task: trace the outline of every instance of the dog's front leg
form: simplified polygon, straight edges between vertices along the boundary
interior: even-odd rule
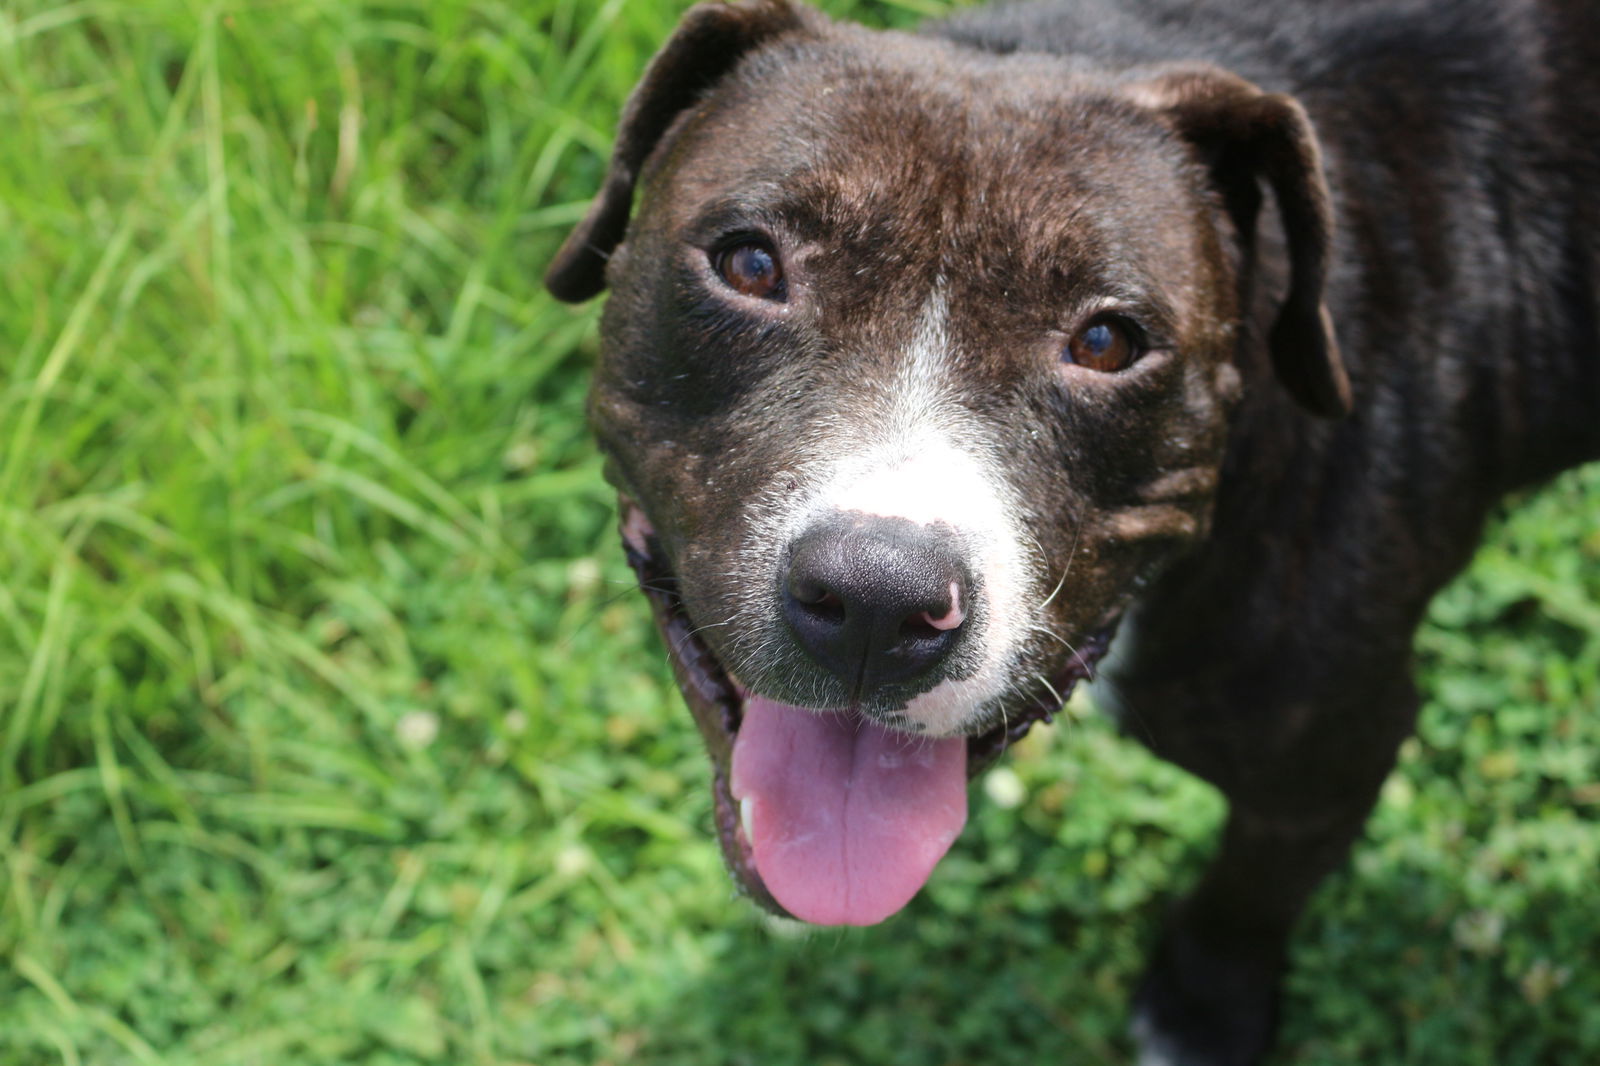
[[[1225,760],[1182,757],[1204,751],[1217,755],[1216,735],[1194,735],[1195,749],[1162,752],[1212,780],[1229,795],[1230,811],[1217,856],[1195,890],[1172,909],[1135,997],[1133,1030],[1140,1044],[1140,1066],[1245,1066],[1261,1062],[1273,1040],[1289,936],[1306,902],[1322,879],[1343,861],[1373,806],[1401,741],[1411,733],[1417,702],[1409,677],[1401,676],[1376,697],[1353,701],[1347,697],[1322,707],[1297,706],[1289,713],[1298,723],[1290,738],[1270,730],[1227,730]]]
[[[1288,936],[1303,905],[1321,878],[1340,862],[1360,830],[1370,803],[1364,803],[1331,822],[1306,829],[1277,825],[1235,808],[1230,814],[1219,855],[1195,892],[1173,908],[1135,997],[1133,1029],[1141,1049],[1140,1066],[1243,1066],[1259,1062],[1271,1043],[1277,1021],[1278,996]]]

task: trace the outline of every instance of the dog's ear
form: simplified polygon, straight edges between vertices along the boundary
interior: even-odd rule
[[[1265,178],[1277,202],[1288,247],[1290,275],[1287,291],[1268,338],[1275,371],[1292,396],[1308,410],[1326,417],[1344,417],[1352,408],[1351,392],[1323,295],[1331,249],[1333,218],[1316,135],[1302,106],[1291,96],[1267,92],[1237,76],[1214,66],[1196,64],[1168,67],[1132,85],[1135,100],[1162,113],[1179,134],[1195,145],[1219,186],[1242,239],[1251,240],[1260,199],[1258,180]]]
[[[605,289],[605,264],[626,233],[635,185],[645,161],[677,116],[733,68],[742,56],[760,44],[803,25],[810,14],[787,0],[745,0],[731,3],[717,0],[696,5],[685,14],[677,30],[652,60],[624,109],[607,177],[585,217],[570,234],[547,270],[544,283],[559,300],[580,303]]]

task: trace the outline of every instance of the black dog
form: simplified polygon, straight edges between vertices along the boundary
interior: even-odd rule
[[[1415,715],[1410,643],[1428,600],[1470,557],[1485,514],[1504,493],[1599,455],[1600,5],[1568,1],[1095,0],[1000,5],[909,34],[865,32],[781,0],[697,6],[651,66],[626,110],[606,188],[549,270],[550,289],[572,301],[612,288],[590,413],[623,501],[623,533],[712,756],[720,836],[733,871],[763,905],[823,924],[880,921],[915,893],[965,820],[965,781],[1053,708],[1120,636],[1106,668],[1129,727],[1156,751],[1219,786],[1232,809],[1214,867],[1173,913],[1137,996],[1136,1025],[1148,1062],[1254,1063],[1270,1043],[1287,936],[1309,894],[1355,839]]]

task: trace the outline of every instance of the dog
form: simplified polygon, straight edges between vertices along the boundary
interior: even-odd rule
[[[902,34],[838,23],[789,0],[744,0],[692,8],[628,101],[603,189],[548,269],[548,289],[571,302],[609,292],[589,413],[620,501],[621,532],[710,755],[718,834],[733,876],[762,907],[818,924],[873,924],[913,897],[965,822],[967,783],[1099,668],[1122,725],[1159,754],[1219,787],[1230,810],[1213,865],[1171,912],[1134,997],[1134,1029],[1145,1063],[1254,1064],[1271,1046],[1288,937],[1314,886],[1348,854],[1415,719],[1411,640],[1431,596],[1468,562],[1486,516],[1504,494],[1600,456],[1600,199],[1600,6],[1572,0],[1079,0],[998,4]]]

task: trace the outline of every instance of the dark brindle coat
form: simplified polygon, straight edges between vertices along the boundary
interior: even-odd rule
[[[1215,865],[1173,914],[1138,995],[1138,1027],[1149,1062],[1253,1063],[1269,1043],[1287,934],[1313,887],[1347,852],[1414,721],[1411,637],[1432,594],[1469,559],[1485,515],[1503,494],[1600,455],[1600,346],[1595,238],[1600,184],[1600,6],[1571,0],[1366,2],[1113,0],[999,5],[906,35],[869,33],[777,0],[695,7],[629,102],[607,186],[548,274],[557,296],[583,300],[611,285],[591,413],[625,506],[625,538],[671,640],[680,679],[713,755],[720,829],[732,866],[758,899],[775,906],[736,811],[739,728],[757,704],[838,709],[855,722],[965,740],[973,772],[1038,716],[1039,701],[1085,673],[1121,622],[1108,671],[1130,732],[1225,792],[1232,808]],[[856,597],[892,600],[856,632],[841,621]],[[932,503],[945,470],[954,504]]]

